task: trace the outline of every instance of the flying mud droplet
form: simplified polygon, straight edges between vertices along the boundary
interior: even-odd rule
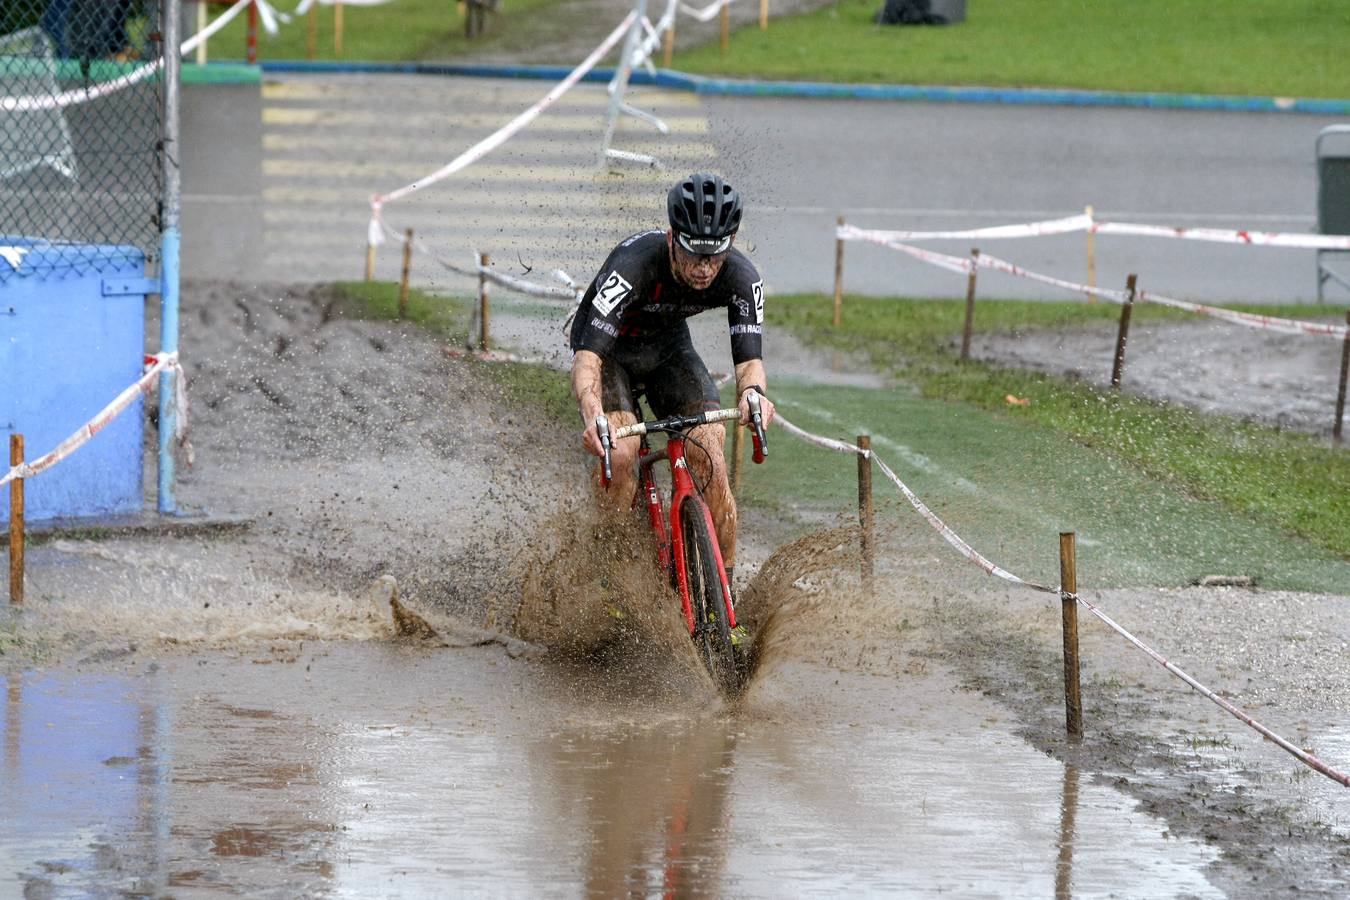
[[[398,638],[403,640],[433,643],[444,646],[445,644],[438,632],[421,616],[406,607],[399,599],[399,587],[396,579],[392,575],[384,574],[377,579],[372,589],[379,600],[386,600],[391,610],[396,634]]]

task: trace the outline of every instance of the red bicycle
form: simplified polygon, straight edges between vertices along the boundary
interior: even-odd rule
[[[731,591],[709,508],[691,474],[686,457],[686,440],[698,444],[687,432],[698,425],[739,420],[740,410],[732,408],[638,423],[611,431],[606,416],[597,416],[594,426],[603,448],[602,484],[608,487],[612,474],[610,449],[617,440],[633,436],[641,436],[638,460],[640,489],[656,539],[658,563],[668,575],[679,596],[690,636],[711,676],[725,694],[734,695],[741,688],[747,665],[745,629],[737,625]],[[758,394],[749,394],[755,463],[763,463],[767,450]],[[668,460],[671,473],[671,493],[668,516],[653,471],[654,464]],[[647,435],[658,432],[668,435],[665,448],[653,452]]]

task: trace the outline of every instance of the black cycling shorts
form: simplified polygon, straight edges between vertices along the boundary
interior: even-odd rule
[[[637,408],[637,400],[644,397],[656,419],[677,415],[691,415],[722,407],[718,390],[706,366],[698,355],[686,330],[682,337],[670,341],[615,347],[611,354],[602,357],[602,403],[605,412],[624,411],[643,419]]]

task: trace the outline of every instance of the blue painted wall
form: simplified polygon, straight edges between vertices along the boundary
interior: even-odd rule
[[[1,259],[0,296],[0,427],[5,433],[1,462],[8,469],[8,433],[23,433],[28,459],[48,453],[141,376],[144,351],[144,294],[103,297],[103,280],[122,278],[144,279],[144,255],[134,247],[85,245],[54,248],[43,241],[0,235],[0,245],[29,248],[17,272]],[[63,462],[25,482],[26,515],[29,521],[140,511],[143,507],[143,402],[139,397],[132,407]],[[7,491],[0,488],[0,522],[8,519]]]

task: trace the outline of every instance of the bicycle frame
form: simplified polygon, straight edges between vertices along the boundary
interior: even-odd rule
[[[659,563],[669,573],[673,565],[685,621],[691,635],[695,634],[696,626],[687,580],[684,536],[679,520],[685,504],[692,503],[706,522],[710,534],[717,535],[709,508],[694,484],[685,454],[685,436],[671,432],[665,449],[653,453],[644,434],[642,438],[639,456],[641,498],[645,504],[656,537]],[[738,627],[719,543],[713,540],[713,550],[729,627]],[[665,508],[653,472],[653,464],[668,459],[673,478],[668,523]]]

